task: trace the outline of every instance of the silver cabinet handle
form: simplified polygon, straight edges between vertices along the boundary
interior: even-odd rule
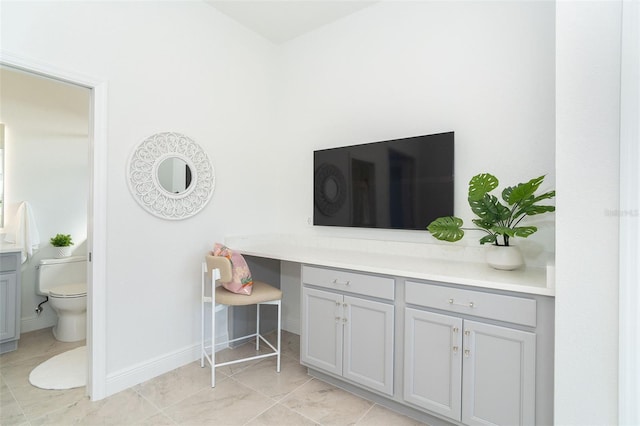
[[[449,298],[451,299],[448,299],[448,303],[451,305],[466,307],[470,308],[474,308],[474,302],[462,303],[460,303],[456,302],[453,298]]]
[[[332,283],[336,285],[341,285],[348,286],[350,285],[350,281],[338,281],[338,279],[334,279]]]

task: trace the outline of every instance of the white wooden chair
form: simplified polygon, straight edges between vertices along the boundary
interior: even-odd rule
[[[202,265],[201,342],[201,367],[204,367],[205,359],[209,362],[211,369],[211,386],[215,388],[215,368],[227,365],[275,356],[277,360],[276,372],[280,372],[281,337],[281,304],[282,294],[281,290],[263,282],[254,280],[252,294],[248,295],[232,293],[220,285],[216,285],[217,281],[226,282],[230,281],[232,277],[232,269],[230,260],[221,256],[206,255]],[[216,343],[215,308],[216,304],[231,306],[237,306],[256,305],[256,333]],[[255,337],[256,351],[260,350],[260,340],[262,340],[273,352],[238,359],[221,363],[216,363],[215,345],[223,345]],[[277,343],[275,347],[260,334],[260,305],[277,305]],[[207,346],[205,342],[205,304],[211,304],[211,345]]]

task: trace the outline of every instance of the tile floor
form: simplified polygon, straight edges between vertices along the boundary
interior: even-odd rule
[[[281,373],[275,373],[275,358],[271,358],[219,368],[216,372],[216,388],[210,388],[210,368],[200,368],[199,362],[192,363],[100,401],[92,402],[86,397],[84,388],[63,391],[41,390],[30,385],[27,378],[31,370],[54,355],[74,348],[85,343],[62,343],[54,340],[50,328],[22,334],[18,350],[0,356],[0,425],[38,426],[43,425],[256,425],[419,425],[420,423],[307,375],[306,369],[299,364],[299,336],[283,331],[283,347]],[[239,352],[254,351],[248,344],[235,349],[218,352],[220,359],[237,356]]]

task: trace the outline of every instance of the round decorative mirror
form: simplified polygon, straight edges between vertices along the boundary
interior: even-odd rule
[[[146,210],[156,216],[171,220],[185,219],[199,212],[208,202],[212,196],[215,182],[214,171],[208,157],[199,145],[186,136],[178,133],[166,132],[152,135],[139,144],[132,153],[127,169],[129,186],[132,194],[138,203]]]

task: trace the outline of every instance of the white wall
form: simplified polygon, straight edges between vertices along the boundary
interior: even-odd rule
[[[621,26],[621,1],[582,2],[560,1],[557,5],[556,41],[557,61],[556,79],[558,200],[557,222],[556,291],[555,423],[561,425],[617,425],[618,395],[618,235],[619,217],[615,213],[619,207],[620,54]]]
[[[405,240],[436,243],[425,231],[398,231],[311,227],[306,224],[313,211],[313,150],[455,130],[455,213],[468,222],[472,217],[467,201],[468,181],[476,173],[491,172],[501,180],[500,188],[546,174],[546,190],[555,188],[555,118],[554,95],[555,54],[554,45],[555,8],[553,2],[426,2],[382,2],[284,45],[280,54],[282,138],[278,141],[291,159],[278,172],[286,186],[282,192],[281,204],[287,206],[288,214],[282,216],[282,224],[299,232],[391,240]],[[529,264],[546,264],[544,252],[554,252],[553,214],[532,222],[540,225],[540,231],[526,240],[519,239],[517,243],[527,250]],[[471,232],[460,244],[477,246],[481,234]],[[291,199],[291,193],[303,195]]]
[[[272,46],[203,3],[193,2],[2,2],[1,33],[3,51],[108,83],[107,233],[106,300],[106,365],[108,380],[112,381],[145,363],[193,348],[199,340],[199,266],[203,253],[228,233],[268,231],[273,220],[259,206],[269,203],[277,192],[266,178],[271,168],[264,160],[271,151],[265,135],[272,133],[271,100]],[[126,161],[133,148],[146,137],[161,131],[180,131],[198,142],[210,156],[217,173],[217,184],[211,203],[195,217],[184,221],[165,221],[147,214],[130,195],[125,178]]]
[[[49,305],[44,305],[44,310],[38,318],[33,310],[45,299],[36,294],[36,266],[40,259],[53,257],[53,249],[49,242],[50,238],[58,233],[70,234],[74,240],[73,255],[86,255],[87,219],[87,201],[89,185],[89,143],[88,138],[90,90],[57,81],[34,76],[2,67],[0,71],[0,122],[5,123],[7,154],[5,159],[6,201],[5,233],[14,234],[17,223],[15,215],[19,203],[26,200],[32,207],[41,241],[40,248],[22,267],[21,286],[22,290],[21,331],[26,332],[52,326],[56,321],[56,316]]]

